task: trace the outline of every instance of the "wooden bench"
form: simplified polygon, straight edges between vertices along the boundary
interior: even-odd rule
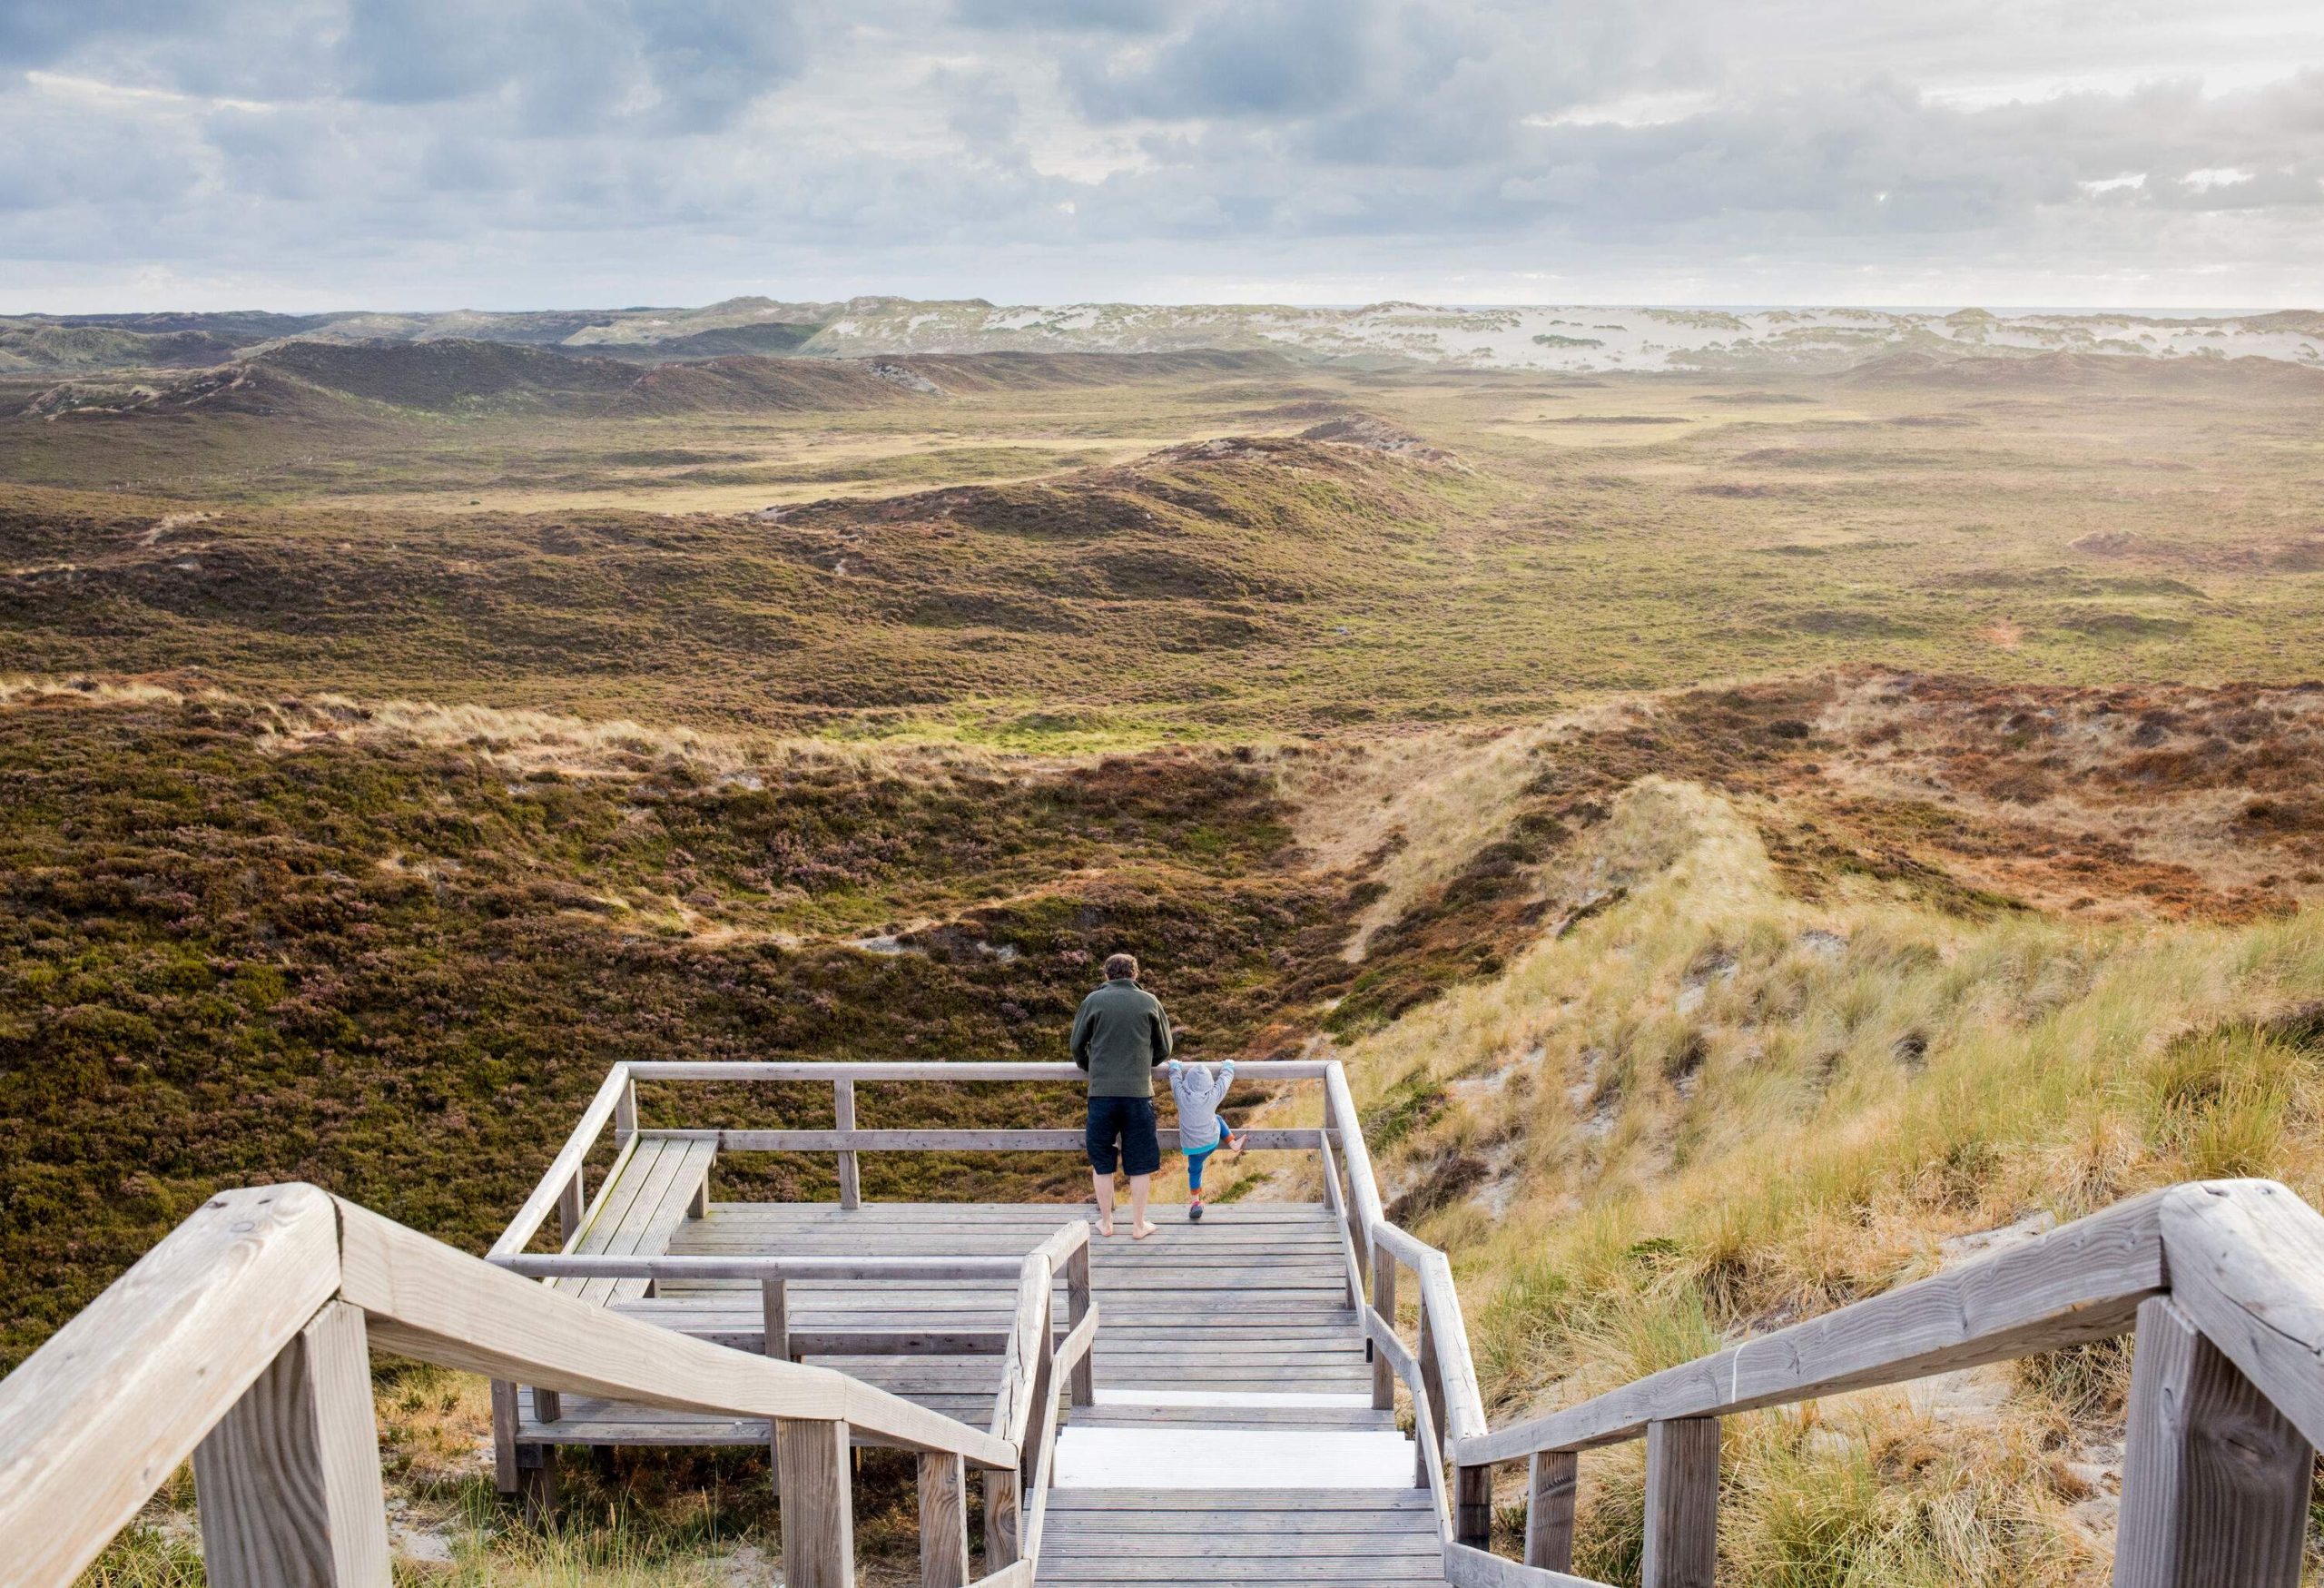
[[[563,1248],[571,1255],[660,1255],[688,1218],[701,1218],[706,1210],[710,1171],[718,1151],[714,1140],[670,1139],[643,1132],[630,1139],[577,1231]],[[649,1280],[592,1277],[556,1279],[551,1286],[598,1307],[645,1297]]]

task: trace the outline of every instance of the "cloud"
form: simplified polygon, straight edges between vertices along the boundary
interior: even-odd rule
[[[2099,33],[2053,7],[1994,8],[1984,0],[7,0],[0,24],[0,281],[46,281],[48,262],[78,261],[87,280],[242,278],[286,293],[371,271],[403,301],[449,259],[501,303],[575,302],[609,279],[620,301],[680,297],[679,279],[776,292],[810,271],[824,297],[950,270],[940,291],[1005,296],[1010,281],[1094,298],[1153,282],[1344,277],[1348,297],[1392,296],[1415,281],[1472,281],[1478,298],[1544,279],[1628,298],[1663,280],[1735,298],[1792,281],[1921,294],[1945,280],[1985,282],[2004,261],[2039,301],[2046,269],[2212,291],[2303,281],[2324,237],[2324,14],[2278,0],[2223,0],[2196,18],[2162,0],[2124,0]]]
[[[1139,34],[1161,31],[1168,23],[1172,8],[1163,0],[957,0],[952,15],[964,25],[981,30]]]

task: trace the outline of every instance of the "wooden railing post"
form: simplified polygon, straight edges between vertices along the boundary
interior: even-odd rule
[[[576,1167],[572,1175],[560,1188],[558,1198],[559,1231],[563,1246],[569,1248],[581,1231],[586,1204],[586,1190],[583,1169]]]
[[[850,1211],[860,1208],[860,1181],[858,1154],[852,1149],[842,1149],[837,1154],[839,1195],[842,1208]],[[834,1080],[836,1129],[850,1132],[856,1128],[854,1084],[852,1080]]]
[[[854,1588],[854,1552],[849,1464],[850,1429],[845,1420],[773,1419],[773,1445],[779,1496],[783,1578],[786,1588]]]
[[[1531,1461],[1524,1564],[1569,1574],[1571,1571],[1578,1478],[1578,1455],[1572,1452],[1545,1452],[1535,1455]]]
[[[776,1278],[762,1281],[763,1320],[764,1331],[763,1354],[772,1359],[787,1361],[792,1357],[787,1306],[787,1287],[785,1279]]]
[[[1021,1523],[1021,1484],[1016,1470],[987,1469],[984,1477],[986,1567],[989,1575],[1018,1562]]]
[[[636,1134],[638,1127],[636,1092],[635,1080],[625,1074],[615,1101],[614,1114],[615,1145],[617,1149]]]
[[[1480,1550],[1490,1550],[1492,1518],[1492,1468],[1488,1465],[1455,1465],[1454,1514],[1455,1541]]]
[[[1415,1361],[1429,1419],[1441,1433],[1443,1429],[1441,1382],[1438,1377],[1434,1343],[1424,1297],[1420,1310]],[[1421,1485],[1430,1484],[1430,1471],[1433,1462],[1440,1465],[1439,1454],[1425,1443],[1415,1439],[1416,1466]]]
[[[1715,1569],[1719,1443],[1718,1419],[1700,1417],[1651,1422],[1647,1430],[1646,1519],[1640,1588],[1712,1588]]]
[[[1068,1328],[1078,1327],[1088,1316],[1091,1301],[1091,1248],[1086,1240],[1068,1256],[1066,1266]],[[1075,1406],[1088,1406],[1094,1403],[1094,1350],[1085,1353],[1069,1373],[1068,1403]]]
[[[205,1570],[212,1588],[389,1588],[390,1569],[364,1315],[358,1307],[336,1300],[324,1307],[196,1447],[193,1459]]]
[[[918,1490],[922,1588],[961,1588],[968,1582],[969,1549],[966,1519],[965,1470],[963,1459],[958,1454],[922,1452],[918,1458]]]
[[[2200,1333],[2172,1299],[2162,1296],[2142,1302],[2138,1313],[2113,1588],[2298,1588],[2314,1455],[2309,1445],[2239,1369]]]
[[[517,1441],[517,1386],[511,1382],[495,1379],[489,1384],[497,1491],[504,1496],[514,1496],[520,1489],[519,1464]]]
[[[1392,1331],[1396,1326],[1397,1287],[1395,1258],[1376,1245],[1372,1248],[1370,1284],[1372,1292],[1371,1306]],[[1393,1407],[1396,1379],[1393,1368],[1384,1354],[1375,1349],[1372,1351],[1373,1366],[1372,1406],[1377,1410]]]

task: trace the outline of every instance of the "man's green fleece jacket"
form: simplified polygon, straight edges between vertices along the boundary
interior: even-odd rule
[[[1089,1073],[1089,1097],[1152,1097],[1152,1070],[1167,1060],[1172,1050],[1167,1020],[1158,1001],[1129,979],[1116,979],[1090,992],[1081,1004],[1072,1030],[1071,1050],[1075,1064]]]

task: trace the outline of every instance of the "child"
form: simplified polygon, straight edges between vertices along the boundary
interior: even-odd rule
[[[1204,1212],[1202,1177],[1209,1156],[1223,1144],[1238,1160],[1246,1148],[1244,1140],[1216,1110],[1231,1087],[1235,1068],[1232,1060],[1224,1062],[1216,1075],[1204,1064],[1187,1065],[1173,1058],[1168,1064],[1169,1082],[1177,1105],[1181,1144],[1186,1159],[1190,1189],[1189,1221],[1200,1221]]]

